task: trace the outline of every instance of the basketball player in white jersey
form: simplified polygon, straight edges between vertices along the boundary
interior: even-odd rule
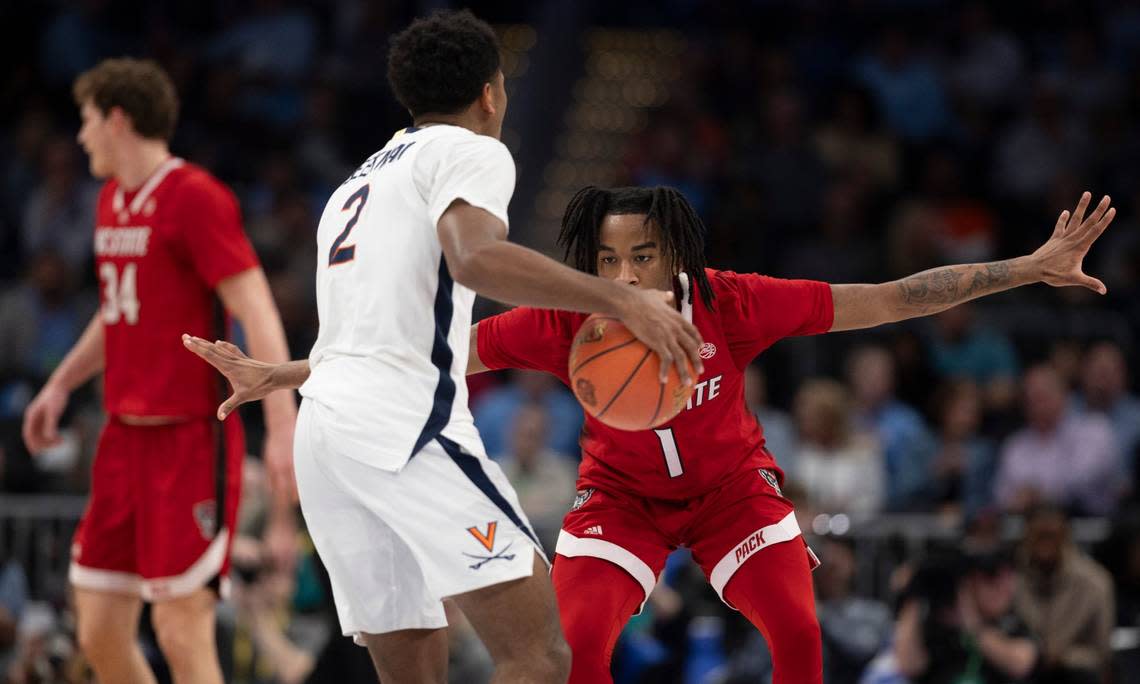
[[[505,240],[516,169],[499,137],[507,101],[496,36],[486,24],[465,11],[436,14],[418,21],[394,38],[389,58],[389,82],[415,122],[369,158],[332,195],[319,222],[316,276],[320,331],[309,358],[295,440],[295,467],[302,509],[317,549],[328,570],[343,632],[367,646],[383,682],[444,682],[446,675],[445,597],[460,605],[494,657],[498,682],[555,682],[567,679],[570,653],[562,637],[544,554],[500,467],[487,458],[468,408],[465,378],[474,293],[509,303],[616,315],[651,348],[688,378],[687,358],[699,369],[699,333],[677,313],[670,294],[646,291],[581,273]]]

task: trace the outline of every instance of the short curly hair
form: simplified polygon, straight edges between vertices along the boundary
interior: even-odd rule
[[[173,135],[178,117],[179,101],[174,85],[164,70],[153,60],[117,58],[103,61],[77,78],[73,87],[73,95],[76,103],[80,106],[89,101],[106,116],[113,107],[119,107],[129,116],[136,132],[145,138],[169,141]]]
[[[461,111],[477,99],[486,83],[490,82],[501,65],[499,41],[492,28],[467,10],[455,11],[438,11],[426,18],[417,19],[407,28],[393,37],[389,53],[388,80],[397,100],[415,117],[428,113],[453,114]]]

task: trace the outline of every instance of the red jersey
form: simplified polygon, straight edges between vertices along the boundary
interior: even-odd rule
[[[579,475],[579,488],[599,487],[651,498],[679,500],[700,496],[746,468],[776,468],[774,460],[765,449],[762,428],[744,402],[744,370],[754,357],[781,338],[827,332],[833,323],[833,304],[829,284],[817,281],[791,280],[707,269],[715,299],[710,310],[697,294],[692,305],[692,322],[702,334],[704,369],[687,406],[675,419],[651,431],[624,431],[608,427],[587,414],[580,442],[583,458]],[[550,372],[568,385],[568,359],[573,338],[587,314],[520,307],[478,323],[478,358],[489,368],[535,369]]]
[[[113,178],[103,186],[98,201],[95,235],[95,254],[105,338],[105,407],[109,414],[152,416],[212,416],[219,400],[216,372],[182,347],[180,336],[185,332],[208,339],[219,337],[220,306],[213,291],[219,281],[258,265],[257,257],[243,231],[238,204],[230,190],[204,170],[174,157],[163,163],[139,189],[126,192]]]

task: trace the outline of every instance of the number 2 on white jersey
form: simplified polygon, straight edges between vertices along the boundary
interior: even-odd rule
[[[684,471],[680,455],[673,434],[672,428],[654,430],[660,441],[668,472],[671,478],[675,478],[681,476]]]
[[[137,295],[137,265],[133,263],[124,264],[121,277],[115,264],[111,262],[103,262],[100,266],[99,273],[104,293],[102,311],[103,322],[108,325],[113,325],[124,319],[128,325],[136,325],[139,319],[140,305]]]
[[[343,245],[349,234],[358,221],[362,210],[368,198],[369,192],[369,185],[364,185],[350,196],[342,207],[342,212],[350,209],[357,202],[355,211],[343,230],[334,241],[329,251],[329,266],[345,263],[353,260],[355,256],[355,245]]]

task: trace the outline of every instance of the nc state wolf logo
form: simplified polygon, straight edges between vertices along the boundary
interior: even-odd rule
[[[590,498],[595,490],[592,488],[583,489],[578,491],[570,511],[575,511],[581,508]]]
[[[487,522],[487,529],[485,533],[476,526],[468,527],[467,531],[483,546],[490,555],[485,556],[472,554],[464,552],[463,555],[476,561],[468,566],[471,570],[478,570],[491,561],[499,559],[509,561],[515,559],[515,554],[506,553],[512,548],[513,541],[498,553],[493,553],[497,528],[497,521]]]
[[[202,537],[207,540],[213,539],[217,531],[217,519],[215,502],[212,500],[208,500],[197,503],[193,507],[192,512]]]

